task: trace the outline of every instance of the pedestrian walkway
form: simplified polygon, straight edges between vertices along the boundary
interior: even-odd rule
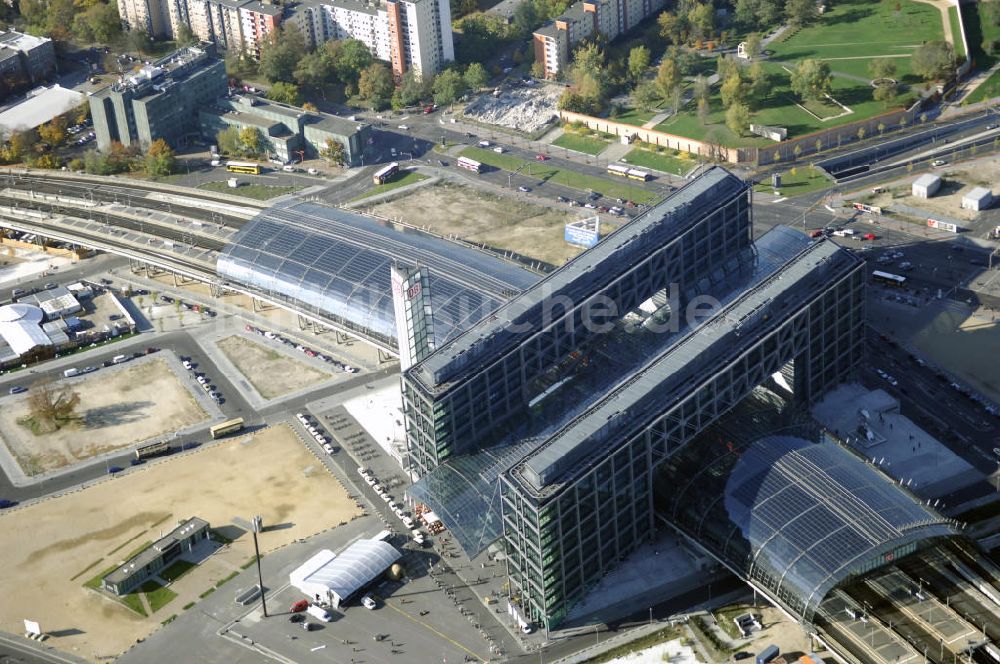
[[[931,5],[937,8],[941,15],[945,41],[952,45],[954,50],[955,40],[951,27],[951,23],[949,13],[949,7],[954,6],[950,0],[917,0],[916,1]]]
[[[659,112],[651,119],[642,125],[642,129],[652,129],[663,122],[671,116],[673,112]]]

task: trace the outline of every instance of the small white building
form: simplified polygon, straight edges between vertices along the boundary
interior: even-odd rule
[[[921,198],[927,198],[931,197],[937,192],[941,185],[941,177],[928,173],[920,176],[912,183],[912,195]]]
[[[993,198],[991,190],[983,187],[976,187],[963,195],[961,206],[964,209],[975,211],[980,211],[986,209],[992,204]]]

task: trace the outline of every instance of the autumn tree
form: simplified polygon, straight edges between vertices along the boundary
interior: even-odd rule
[[[664,57],[657,69],[657,73],[654,82],[657,91],[661,99],[668,99],[674,89],[680,85],[682,78],[677,62],[670,58]]]
[[[894,78],[896,71],[896,64],[889,58],[875,58],[869,64],[869,70],[870,74],[873,79],[890,78]]]
[[[331,165],[342,166],[346,161],[346,152],[342,143],[333,139],[327,139],[323,147],[319,152],[320,156],[328,161]]]
[[[762,51],[762,39],[760,33],[753,32],[748,34],[745,40],[745,49],[747,56],[751,59],[759,57]]]
[[[792,73],[791,78],[791,89],[803,99],[819,99],[829,93],[832,81],[832,77],[828,63],[820,60],[807,59],[800,62]]]
[[[466,90],[466,83],[462,76],[454,69],[446,69],[436,76],[433,86],[434,98],[435,103],[444,106],[452,103],[458,99]]]
[[[267,93],[267,98],[277,102],[296,106],[300,105],[302,101],[302,97],[299,88],[294,84],[282,81],[273,84]]]
[[[61,116],[57,116],[47,123],[40,125],[37,129],[39,135],[42,140],[51,147],[56,147],[64,141],[67,135],[67,121],[65,117]]]
[[[368,101],[375,110],[380,110],[387,107],[392,97],[395,88],[391,72],[383,63],[373,63],[362,71],[358,83],[358,94],[364,99]]]
[[[286,29],[279,28],[267,36],[261,45],[259,59],[259,72],[270,82],[295,82],[294,74],[298,63],[306,50],[304,41],[301,32],[293,27]]]
[[[164,139],[160,138],[152,142],[146,153],[144,161],[145,169],[147,174],[154,178],[167,176],[173,172],[176,163],[175,154],[172,148],[168,145]]]
[[[953,48],[947,41],[928,41],[915,49],[910,59],[912,71],[927,81],[947,78],[954,74],[955,68],[955,58]]]
[[[49,377],[42,377],[34,383],[27,398],[28,416],[30,423],[36,431],[40,433],[56,431],[76,419],[75,413],[80,401],[80,395],[65,385],[57,388],[53,379]]]
[[[489,79],[488,73],[483,65],[478,62],[473,62],[467,68],[463,76],[466,86],[473,91],[477,91],[485,86]]]
[[[632,48],[629,53],[628,62],[628,73],[630,78],[634,81],[639,80],[650,66],[651,60],[651,53],[648,47],[641,45]]]
[[[735,135],[740,136],[748,126],[750,121],[750,115],[749,108],[743,103],[738,102],[733,104],[728,108],[725,118],[726,125]]]
[[[723,82],[720,88],[720,96],[723,103],[724,107],[728,108],[736,104],[743,104],[747,93],[747,86],[740,72],[736,71],[728,76]]]
[[[786,17],[791,24],[799,27],[811,24],[817,20],[819,16],[816,0],[787,0],[785,7]]]
[[[241,151],[248,155],[256,155],[260,153],[262,148],[260,132],[256,127],[250,126],[239,129],[239,143]]]

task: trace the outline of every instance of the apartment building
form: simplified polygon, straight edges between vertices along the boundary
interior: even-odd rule
[[[279,6],[257,0],[118,0],[119,12],[123,21],[130,28],[144,29],[151,37],[176,38],[182,26],[188,26],[201,40],[215,42],[220,48],[242,50],[254,57],[259,57],[261,43],[281,24],[282,10]]]
[[[376,58],[390,62],[394,75],[400,77],[408,70],[433,74],[455,58],[451,32],[450,6],[447,0],[388,0],[383,4],[361,0],[304,0],[294,7],[287,21],[297,26],[302,33],[308,46],[314,47],[326,41],[337,39],[354,38],[366,44]]]
[[[570,6],[564,13],[535,32],[534,37],[535,61],[542,63],[546,78],[557,78],[570,62],[572,51],[580,41],[599,34],[610,42],[633,28],[640,22],[663,8],[666,0],[582,0]]]
[[[20,84],[37,83],[48,77],[55,69],[55,57],[53,44],[51,39],[33,36],[13,31],[6,32],[0,31],[0,96],[4,90],[12,88]]]

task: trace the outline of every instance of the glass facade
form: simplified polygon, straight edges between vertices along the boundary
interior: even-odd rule
[[[826,594],[837,585],[893,562],[940,537],[958,534],[947,519],[927,508],[874,467],[816,431],[796,426],[794,432],[749,440],[745,429],[721,427],[699,445],[672,457],[657,471],[658,499],[667,518],[739,573],[770,593],[789,611],[809,621]]]
[[[312,203],[299,203],[286,207],[271,207],[244,225],[218,259],[217,270],[221,277],[252,287],[271,298],[288,301],[395,353],[397,346],[390,268],[396,261],[420,261],[426,269],[433,302],[433,332],[435,340],[447,340],[501,305],[505,293],[525,288],[538,279],[536,275],[483,253],[429,236],[410,234],[404,239],[398,231],[376,219]]]

